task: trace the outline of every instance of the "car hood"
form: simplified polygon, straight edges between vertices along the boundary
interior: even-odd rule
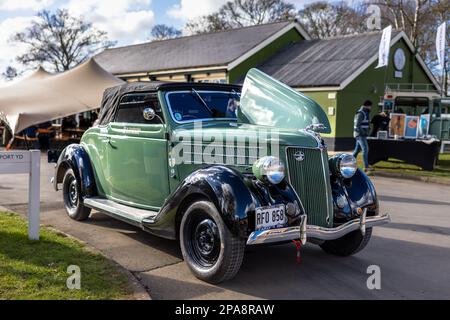
[[[292,129],[296,130],[301,129],[306,129],[310,126],[316,126],[316,132],[325,133],[331,133],[331,127],[327,115],[319,104],[297,91],[256,69],[251,69],[248,73],[245,79],[241,95],[240,104],[237,114],[239,122],[243,123],[263,125],[278,128]]]
[[[273,128],[273,127],[226,121],[209,121],[211,122],[191,123],[187,123],[179,126],[172,132],[171,141],[175,143],[182,141],[191,140],[193,144],[200,142],[204,145],[213,142],[218,143],[222,142],[224,145],[230,140],[236,141],[242,139],[248,142],[251,139],[256,139],[260,145],[266,142],[272,146],[277,144],[281,147],[290,146],[300,146],[308,148],[314,148],[318,147],[318,141],[314,134],[304,130],[281,128]]]

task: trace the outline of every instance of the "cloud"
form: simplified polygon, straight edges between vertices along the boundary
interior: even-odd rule
[[[317,2],[317,0],[292,0],[288,2],[292,4],[298,9],[300,9],[304,7],[304,6],[313,2]]]
[[[55,0],[0,0],[0,10],[6,11],[25,10],[33,10],[35,11],[40,10],[53,4]]]
[[[15,61],[15,57],[25,52],[27,48],[24,44],[13,43],[9,41],[12,36],[16,33],[22,31],[30,24],[34,17],[17,17],[5,19],[0,23],[0,53],[1,51],[0,60],[0,73],[4,72],[7,66],[9,65],[18,67],[18,69],[23,69]]]
[[[185,21],[191,19],[196,18],[200,16],[206,15],[218,10],[221,6],[225,4],[228,0],[181,0],[179,4],[173,5],[167,12],[168,15],[173,18]]]
[[[92,23],[98,29],[108,32],[108,36],[110,40],[117,40],[120,44],[124,44],[140,42],[148,39],[152,27],[155,19],[153,11],[149,9],[152,0],[94,0],[88,1],[70,0],[66,7],[72,15],[82,16],[88,21]]]
[[[170,17],[184,21],[206,15],[216,11],[227,2],[231,0],[180,0],[179,3],[174,5],[168,9],[167,13]],[[319,0],[288,0],[287,2],[292,4],[298,9],[304,8],[302,7],[313,2],[317,2]],[[348,1],[355,1],[353,0],[345,0]],[[331,0],[334,1],[340,1],[338,0]]]
[[[315,2],[317,2],[320,0],[290,0],[286,2],[292,3],[298,10],[299,10],[303,9],[305,6]],[[361,3],[361,1],[359,0],[344,0],[344,2],[345,2],[350,6]],[[325,2],[340,2],[343,0],[329,0]]]

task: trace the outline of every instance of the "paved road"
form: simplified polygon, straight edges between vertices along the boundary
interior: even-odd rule
[[[41,197],[42,221],[89,243],[134,273],[149,290],[154,299],[450,299],[450,187],[437,185],[383,178],[373,178],[381,200],[382,210],[391,213],[393,223],[376,229],[371,242],[365,250],[353,257],[341,258],[328,255],[318,247],[309,244],[303,248],[301,265],[295,262],[295,250],[293,245],[253,248],[247,252],[241,270],[235,279],[219,286],[213,286],[202,282],[193,277],[182,260],[179,248],[175,242],[156,238],[124,223],[116,221],[100,213],[94,213],[91,219],[82,223],[73,221],[66,217],[62,207],[61,194],[53,191],[49,183],[53,166],[48,164],[42,159],[42,193]],[[1,175],[0,180],[0,205],[24,214],[27,209],[27,177],[22,175]],[[381,267],[382,290],[369,290],[366,285],[367,269],[369,265],[377,265]]]

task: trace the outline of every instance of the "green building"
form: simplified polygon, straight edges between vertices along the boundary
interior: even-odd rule
[[[182,81],[205,82],[240,83],[249,69],[255,67],[309,96],[320,103],[329,117],[333,130],[331,134],[324,136],[330,150],[347,150],[353,148],[353,116],[364,100],[370,99],[376,104],[385,96],[386,88],[420,88],[421,94],[435,94],[439,86],[432,74],[418,54],[405,33],[397,32],[392,35],[389,67],[376,69],[381,32],[319,40],[312,39],[297,22],[281,22],[219,32],[211,33],[109,49],[96,56],[96,61],[104,68],[115,75],[127,81]]]

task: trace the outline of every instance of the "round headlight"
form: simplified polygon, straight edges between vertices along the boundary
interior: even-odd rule
[[[276,157],[271,156],[267,156],[260,159],[255,162],[252,168],[254,175],[260,180],[266,179],[273,184],[277,184],[281,183],[285,176],[285,167],[282,161]]]
[[[340,173],[342,177],[347,179],[353,177],[356,172],[358,168],[357,163],[357,161],[353,155],[347,154],[342,154],[339,158],[338,164],[339,168],[338,168]]]

